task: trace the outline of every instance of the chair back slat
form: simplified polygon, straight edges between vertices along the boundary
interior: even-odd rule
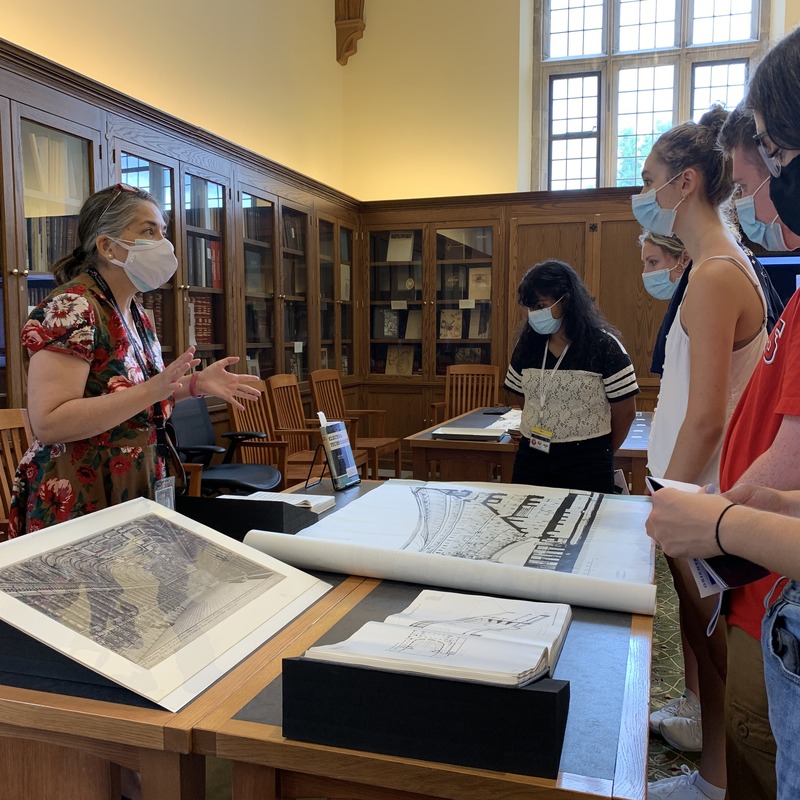
[[[447,368],[445,387],[445,417],[449,419],[478,408],[498,405],[499,379],[499,368],[494,365],[470,365],[453,365]]]
[[[276,439],[267,390],[267,386],[264,380],[251,384],[262,392],[258,400],[243,403],[244,409],[239,409],[229,404],[234,431],[243,431],[262,432],[266,434],[268,440],[272,441]],[[237,451],[242,462],[252,464],[272,464],[272,458],[269,450],[261,447],[249,446],[244,442],[238,446]]]
[[[32,441],[32,435],[26,409],[22,408],[0,409],[0,457],[2,461],[0,468],[0,531],[3,539],[7,530],[14,476],[17,468]]]
[[[299,435],[282,435],[276,431],[280,429],[303,429],[307,427],[297,378],[290,374],[279,374],[268,377],[267,382],[267,393],[277,438],[285,439],[288,443],[289,454],[293,454],[309,449],[308,437]]]
[[[341,419],[346,417],[346,405],[340,378],[338,371],[331,369],[324,369],[311,372],[309,378],[312,401],[315,411],[322,411],[328,419]]]

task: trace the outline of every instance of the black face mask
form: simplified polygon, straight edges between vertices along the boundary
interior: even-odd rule
[[[782,167],[780,175],[770,179],[769,191],[770,197],[781,220],[793,233],[800,236],[800,156],[796,156],[788,165]]]

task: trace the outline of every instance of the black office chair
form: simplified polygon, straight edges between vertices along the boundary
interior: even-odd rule
[[[202,464],[202,491],[204,495],[222,493],[242,494],[273,490],[281,484],[282,476],[279,470],[270,465],[233,463],[233,458],[239,443],[247,439],[264,438],[266,434],[250,432],[233,432],[221,434],[231,442],[227,449],[217,445],[212,423],[205,400],[201,398],[188,398],[176,404],[170,419],[174,428],[176,437],[176,447],[183,461]],[[211,461],[215,454],[224,454],[222,463],[211,465]]]

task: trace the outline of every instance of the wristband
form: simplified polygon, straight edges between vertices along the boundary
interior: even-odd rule
[[[196,371],[192,373],[189,383],[189,392],[192,398],[200,398],[205,396],[205,395],[197,391],[197,384],[198,378],[200,373]]]
[[[715,529],[715,543],[723,555],[731,555],[722,547],[720,540],[720,525],[723,518],[728,511],[733,507],[739,505],[739,504],[732,502],[722,510],[718,518]]]

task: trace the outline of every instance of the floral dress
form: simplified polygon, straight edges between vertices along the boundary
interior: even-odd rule
[[[18,466],[14,482],[9,521],[9,539],[137,497],[154,498],[155,481],[165,476],[165,464],[156,452],[156,435],[151,406],[113,429],[88,439],[64,443],[44,444],[36,438]],[[84,274],[58,288],[43,302],[32,311],[21,333],[22,343],[31,355],[43,349],[66,354],[82,359],[91,366],[83,396],[89,398],[123,390],[146,380],[123,322],[115,307],[90,275]],[[144,358],[150,373],[164,369],[160,346],[151,324],[140,307],[140,314],[148,344]],[[165,419],[171,412],[171,400],[162,402]]]

